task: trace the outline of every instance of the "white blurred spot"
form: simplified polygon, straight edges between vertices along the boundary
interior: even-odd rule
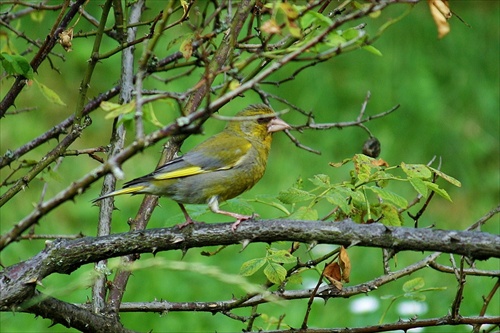
[[[357,313],[355,314],[373,312],[377,310],[379,307],[379,301],[377,298],[370,296],[366,296],[368,297],[358,298],[352,301],[349,306],[352,313]]]
[[[411,301],[404,301],[400,303],[399,303],[397,307],[397,311],[400,315],[405,316],[409,316],[420,315],[425,313],[428,311],[428,307],[427,303],[423,302]]]

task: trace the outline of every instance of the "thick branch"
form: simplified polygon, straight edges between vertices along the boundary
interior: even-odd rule
[[[327,223],[308,221],[275,220],[244,222],[236,232],[231,232],[229,223],[199,225],[181,230],[176,227],[130,232],[100,237],[88,237],[72,240],[62,240],[51,243],[40,253],[28,260],[6,268],[0,275],[0,288],[2,292],[1,307],[17,304],[33,294],[36,282],[53,273],[70,273],[82,265],[113,257],[136,253],[150,253],[171,250],[182,250],[205,246],[238,244],[246,240],[254,242],[297,241],[307,243],[313,242],[339,245],[390,248],[396,251],[410,250],[415,251],[435,251],[458,254],[478,259],[500,258],[500,236],[482,232],[404,228],[391,228],[378,223],[366,225],[357,224],[350,221]]]
[[[84,332],[101,332],[132,333],[134,332],[123,327],[121,323],[114,318],[102,316],[77,306],[61,301],[54,298],[45,296],[37,292],[35,297],[39,297],[41,301],[29,307],[26,311],[42,317],[50,319],[55,323],[57,323],[67,327],[72,327]]]

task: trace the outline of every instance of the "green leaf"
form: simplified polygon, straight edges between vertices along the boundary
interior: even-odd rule
[[[401,208],[405,208],[409,205],[408,204],[407,200],[403,197],[393,192],[374,186],[367,186],[366,188],[371,190],[381,198],[386,201],[387,201],[391,202]]]
[[[254,208],[252,206],[247,200],[240,198],[233,198],[222,204],[227,206],[224,208],[230,211],[237,211],[243,214],[251,214],[255,212]]]
[[[351,197],[354,203],[358,204],[363,205],[367,202],[367,199],[364,194],[360,191],[356,190],[351,192]]]
[[[354,165],[355,167],[355,171],[359,180],[360,181],[356,183],[363,183],[369,180],[370,178],[372,168],[374,167],[372,163],[371,163],[373,159],[363,154],[356,154],[353,158]]]
[[[303,282],[303,276],[300,274],[293,274],[290,276],[289,277],[287,281],[287,284],[293,283],[294,284],[302,284]]]
[[[45,10],[36,10],[38,11],[33,11],[30,13],[30,17],[33,21],[38,22],[42,22],[45,16],[46,12]]]
[[[328,34],[326,40],[325,39],[325,44],[331,47],[336,47],[342,44],[347,42],[347,40],[337,32],[336,31],[332,31],[332,32]]]
[[[348,40],[348,41],[356,38],[360,35],[359,30],[354,28],[349,28],[342,32],[342,36]]]
[[[309,179],[315,186],[325,188],[329,188],[330,186],[330,177],[324,174],[316,174],[318,175],[314,175],[314,177]]]
[[[100,104],[100,108],[104,110],[105,111],[111,111],[115,109],[120,107],[122,105],[120,104],[106,101],[102,101]]]
[[[327,201],[332,204],[339,207],[342,211],[346,215],[350,214],[351,210],[351,208],[348,203],[347,198],[346,196],[339,192],[333,192],[326,196]]]
[[[404,283],[403,287],[402,288],[405,293],[414,292],[424,287],[425,283],[424,279],[420,277],[417,277]]]
[[[409,181],[410,183],[416,191],[424,197],[427,198],[428,194],[428,189],[423,180],[419,178],[410,178]]]
[[[393,205],[383,204],[382,204],[380,208],[380,214],[384,216],[381,220],[381,221],[384,225],[391,226],[401,226],[403,221],[402,220],[400,215],[397,210]]]
[[[372,178],[378,182],[380,182],[386,180],[401,180],[401,177],[397,176],[394,175],[384,170],[378,170],[377,173],[376,171],[372,177]]]
[[[283,204],[276,201],[272,201],[277,197],[270,195],[256,195],[255,197],[252,201],[258,202],[268,206],[273,207],[279,210],[285,214],[290,215],[289,211]]]
[[[450,183],[458,187],[461,187],[461,182],[454,178],[446,174],[441,171],[431,167],[429,167],[435,174],[444,179]]]
[[[389,295],[384,295],[380,296],[380,299],[384,299],[382,300],[389,299],[396,299],[397,297],[393,295],[387,294]]]
[[[287,27],[291,35],[296,38],[299,39],[303,37],[302,35],[302,31],[295,21],[289,19],[285,22],[287,22]]]
[[[366,45],[361,48],[369,52],[378,56],[382,56],[382,53],[377,49],[371,45]]]
[[[424,181],[425,184],[428,188],[449,201],[452,202],[451,198],[447,192],[436,184],[428,181]]]
[[[49,102],[60,105],[65,106],[67,105],[61,100],[61,99],[57,93],[43,84],[35,80],[36,83],[40,90],[42,94]]]
[[[244,262],[240,268],[240,274],[244,276],[248,276],[252,275],[265,265],[267,261],[265,258],[257,258]]]
[[[406,173],[409,178],[415,178],[428,179],[432,176],[432,172],[430,170],[428,166],[421,164],[407,164],[403,162],[402,161],[401,166],[402,170]]]
[[[151,103],[149,103],[143,106],[144,111],[143,116],[144,114],[144,120],[147,121],[157,127],[161,128],[164,126],[158,119],[155,114],[153,107]]]
[[[288,189],[279,193],[277,199],[286,204],[292,204],[304,201],[311,200],[315,197],[314,195],[306,191],[293,187],[292,187]]]
[[[135,109],[136,104],[135,100],[123,105],[113,103],[105,102],[101,102],[100,106],[103,110],[108,111],[108,113],[105,117],[105,119],[113,119],[121,115],[132,113]],[[117,107],[112,107],[115,106]]]
[[[408,293],[410,294],[405,294],[405,297],[409,298],[418,302],[424,302],[426,300],[426,296],[420,293]]]
[[[287,272],[285,268],[279,264],[270,262],[264,269],[264,273],[269,280],[270,281],[275,284],[280,284],[285,280]]]
[[[48,173],[50,178],[54,180],[59,183],[62,183],[64,179],[59,173],[55,171],[51,168],[49,168]]]
[[[277,263],[283,263],[281,264],[291,263],[295,263],[297,262],[297,258],[292,255],[289,251],[285,250],[270,249],[269,251],[270,255],[267,256],[267,259]]]
[[[302,206],[304,207],[300,207],[294,212],[289,216],[290,219],[305,220],[313,221],[318,220],[318,212],[312,208],[306,207]]]
[[[320,26],[329,26],[334,23],[333,22],[330,18],[318,12],[314,11],[308,11],[304,13],[304,15],[299,19],[300,23],[303,28],[307,28],[314,23]]]
[[[329,165],[336,168],[340,167],[348,163],[352,160],[351,158],[347,158],[340,162],[330,162]]]
[[[34,76],[32,67],[31,66],[27,59],[22,56],[15,54],[9,54],[4,52],[0,54],[1,63],[6,72],[12,75],[22,75],[29,79],[33,79]]]

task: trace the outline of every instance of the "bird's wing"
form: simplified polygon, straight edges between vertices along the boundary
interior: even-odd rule
[[[208,139],[184,155],[162,166],[150,175],[156,180],[163,180],[189,176],[213,171],[230,169],[239,164],[244,158],[252,146],[250,142],[244,138],[232,135],[223,132]]]

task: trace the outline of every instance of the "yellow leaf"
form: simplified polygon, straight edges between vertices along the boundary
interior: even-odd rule
[[[240,83],[236,80],[232,80],[229,85],[229,88],[231,91],[237,89],[240,85]]]
[[[448,0],[427,0],[428,4],[430,8],[431,14],[437,26],[438,32],[438,38],[442,38],[450,32],[450,27],[447,21],[452,15],[450,8],[449,10]]]
[[[66,105],[61,99],[57,93],[43,84],[35,80],[35,81],[41,92],[46,99],[51,102],[59,105],[66,106]]]
[[[189,10],[189,6],[188,1],[184,0],[182,0],[180,1],[182,8],[183,6],[184,14],[185,16],[188,10]]]
[[[192,54],[193,50],[193,48],[192,44],[193,40],[192,36],[189,36],[189,37],[183,40],[180,46],[180,51],[186,60],[190,58]]]
[[[297,21],[295,21],[291,19],[287,19],[287,26],[289,30],[291,35],[297,39],[302,38],[302,33],[300,28],[296,22]]]
[[[292,5],[286,2],[280,4],[280,7],[288,18],[293,20],[297,18],[298,18],[299,14],[298,13]]]
[[[338,260],[340,268],[342,272],[342,281],[349,282],[350,275],[351,269],[351,264],[350,259],[346,250],[343,246],[341,246]]]
[[[105,108],[106,106],[102,106],[104,102],[99,105],[105,110],[109,112],[108,113],[105,117],[105,119],[112,119],[117,117],[120,115],[124,115],[134,111],[135,109],[135,100],[129,103],[121,105],[117,104],[118,106],[115,108],[109,108],[110,106],[111,105],[107,105],[107,107],[110,109],[106,110]],[[115,103],[110,103],[113,104]]]
[[[121,104],[105,101],[104,101],[100,103],[100,107],[105,111],[110,111],[115,109],[121,106]]]

